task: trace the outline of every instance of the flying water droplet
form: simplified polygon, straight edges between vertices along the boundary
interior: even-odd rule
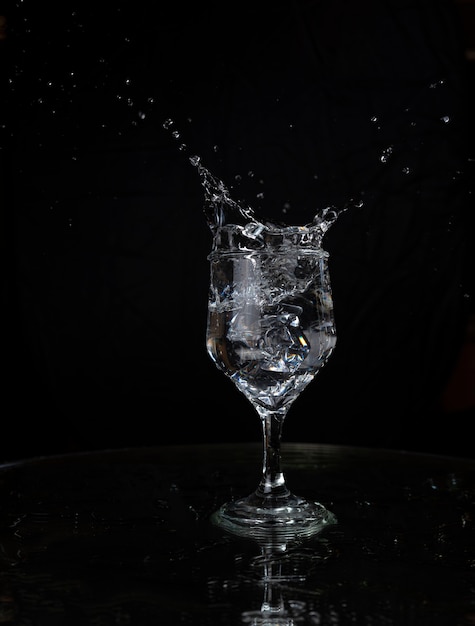
[[[393,148],[394,147],[390,146],[384,150],[380,158],[380,160],[382,163],[386,163],[393,152]]]

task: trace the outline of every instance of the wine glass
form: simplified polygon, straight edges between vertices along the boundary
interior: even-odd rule
[[[213,249],[208,258],[210,262],[210,278],[207,331],[207,351],[217,367],[227,375],[250,402],[261,420],[263,439],[263,458],[262,477],[255,491],[247,497],[226,503],[212,515],[212,521],[224,529],[241,536],[260,537],[277,532],[286,537],[306,537],[314,534],[337,519],[321,503],[310,501],[289,492],[281,465],[281,441],[283,424],[290,406],[328,360],[336,342],[327,252],[321,247],[321,232],[318,227],[270,227],[254,222],[246,226],[223,225],[215,236]]]

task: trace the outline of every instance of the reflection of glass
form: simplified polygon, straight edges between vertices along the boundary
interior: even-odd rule
[[[210,283],[207,334],[207,349],[214,362],[235,384],[255,408],[262,423],[264,449],[262,478],[255,492],[245,498],[224,504],[211,518],[217,525],[236,534],[263,537],[275,530],[289,537],[312,535],[335,518],[323,505],[292,494],[287,487],[281,464],[280,446],[283,422],[291,405],[327,361],[335,345],[334,319],[326,252],[320,247],[321,232],[311,227],[289,227],[267,230],[249,237],[252,245],[248,245],[244,230],[221,229],[219,241],[210,256]]]
[[[291,578],[285,576],[282,571],[283,563],[282,559],[286,556],[288,545],[284,542],[270,543],[261,544],[261,557],[253,564],[262,566],[261,579],[263,586],[263,599],[260,610],[242,612],[241,616],[243,624],[249,624],[253,626],[294,626],[295,612],[291,612],[285,602],[281,587],[282,582],[289,582]],[[291,579],[296,579],[295,574]]]
[[[294,626],[318,618],[318,614],[313,610],[309,611],[309,607],[306,600],[298,598],[307,581],[307,575],[326,559],[330,554],[327,543],[314,544],[311,548],[304,548],[301,542],[294,543],[278,533],[269,535],[266,540],[258,540],[261,554],[251,560],[246,573],[249,578],[255,580],[262,589],[262,600],[260,609],[254,610],[247,610],[241,613],[241,623],[251,626]]]

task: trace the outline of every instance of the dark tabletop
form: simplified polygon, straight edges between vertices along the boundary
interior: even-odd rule
[[[286,626],[332,624],[470,625],[475,623],[475,460],[400,452],[290,443],[283,446],[283,464],[289,486],[295,493],[321,501],[337,515],[338,523],[303,543],[283,545],[272,541],[265,545],[226,534],[209,522],[209,516],[223,501],[250,493],[259,480],[261,449],[259,444],[178,446],[117,450],[30,459],[0,467],[0,624],[28,626],[191,625],[229,626],[240,624]]]

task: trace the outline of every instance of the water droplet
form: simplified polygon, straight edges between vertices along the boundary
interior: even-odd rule
[[[380,159],[382,163],[386,163],[391,155],[392,155],[393,149],[393,148],[394,147],[390,146],[384,150],[380,158]]]

